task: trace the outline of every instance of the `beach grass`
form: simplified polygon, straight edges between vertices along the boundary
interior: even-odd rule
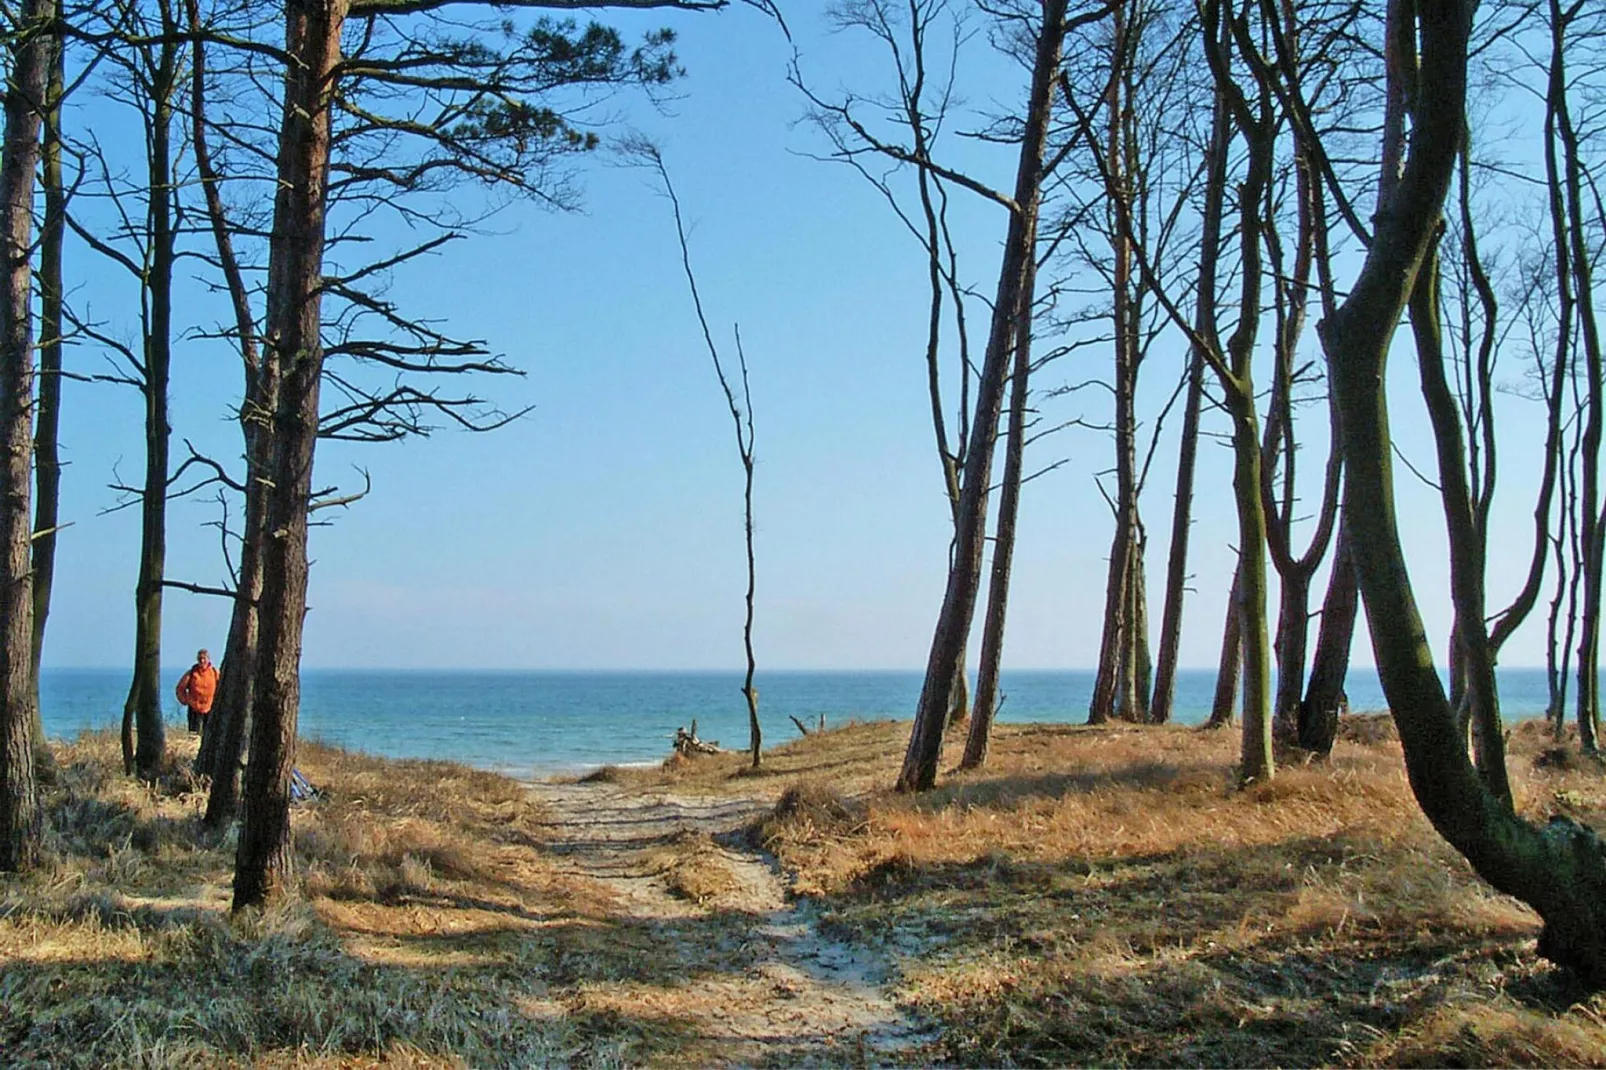
[[[999,726],[987,769],[942,777],[937,790],[914,798],[889,791],[908,736],[906,722],[848,725],[774,747],[755,776],[741,754],[610,772],[601,789],[770,799],[745,836],[752,849],[770,852],[832,939],[872,948],[896,964],[890,986],[907,1011],[933,1026],[924,1045],[897,1058],[956,1065],[1606,1065],[1606,1003],[1536,957],[1534,914],[1483,885],[1419,816],[1386,718],[1351,718],[1330,762],[1291,756],[1273,783],[1235,790],[1236,733],[1183,728]],[[29,876],[0,878],[0,1062],[8,1066],[359,1066],[704,1065],[725,1060],[708,1027],[729,993],[762,987],[744,943],[755,919],[721,905],[732,879],[720,859],[731,845],[670,828],[650,865],[697,914],[659,925],[630,920],[609,890],[551,848],[551,817],[517,781],[448,763],[386,760],[306,743],[297,762],[324,797],[294,811],[297,875],[294,892],[266,912],[228,913],[234,838],[201,828],[202,788],[185,771],[193,740],[178,739],[170,771],[152,788],[122,777],[116,738],[104,733],[53,745],[59,769],[47,791],[48,862]],[[1556,761],[1542,726],[1519,724],[1511,732],[1511,771],[1521,810],[1606,824],[1606,778],[1590,763]],[[840,1050],[832,1061],[887,1061],[884,1052]]]
[[[913,797],[889,791],[907,740],[907,724],[854,725],[791,742],[766,755],[764,778],[779,799],[751,833],[782,861],[798,893],[818,898],[836,929],[887,949],[901,961],[905,998],[943,1026],[934,1061],[963,1065],[1323,1065],[1396,1066],[1606,1065],[1606,997],[1585,991],[1536,956],[1537,917],[1519,902],[1494,892],[1432,831],[1410,794],[1397,741],[1386,715],[1348,717],[1330,761],[1290,752],[1274,782],[1236,790],[1237,733],[1180,727],[999,725],[987,769],[943,775],[935,791]],[[1512,731],[1510,765],[1520,810],[1538,820],[1557,812],[1606,825],[1606,780],[1593,762],[1557,762],[1545,725],[1524,722]],[[739,755],[670,762],[658,777],[684,791],[745,791],[754,783]],[[946,754],[957,757],[963,737],[951,732]]]

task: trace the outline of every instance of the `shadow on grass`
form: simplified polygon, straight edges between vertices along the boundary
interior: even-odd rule
[[[1307,837],[1271,845],[1052,862],[1022,861],[998,854],[964,863],[920,865],[893,858],[870,870],[828,903],[833,931],[899,950],[913,972],[919,1008],[943,1022],[941,1062],[969,1065],[1333,1065],[1420,1058],[1441,1065],[1599,1062],[1590,1062],[1589,1047],[1545,1047],[1544,1032],[1588,994],[1536,956],[1531,925],[1457,925],[1449,899],[1438,917],[1428,910],[1356,921],[1298,911],[1306,884],[1389,864],[1363,839]],[[1446,1007],[1466,1009],[1470,1022],[1491,1005],[1529,1023],[1542,1040],[1513,1047],[1512,1032],[1493,1031],[1472,1042],[1462,1029],[1447,1038],[1405,1043]],[[1598,1017],[1606,1002],[1599,998],[1582,1019],[1604,1040]]]

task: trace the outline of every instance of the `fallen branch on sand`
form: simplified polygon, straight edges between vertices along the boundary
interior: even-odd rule
[[[673,747],[674,751],[684,757],[703,755],[729,753],[720,747],[717,741],[703,741],[697,737],[697,721],[693,720],[689,731],[683,726],[677,727]]]

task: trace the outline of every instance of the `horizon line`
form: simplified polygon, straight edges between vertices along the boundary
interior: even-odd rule
[[[578,666],[487,666],[461,665],[422,666],[416,665],[310,665],[300,667],[303,672],[455,673],[460,672],[498,673],[645,674],[743,674],[746,667]],[[923,673],[925,668],[915,666],[831,667],[759,666],[755,673],[832,674],[867,673]],[[1095,673],[1097,666],[1013,666],[1000,670],[1005,673]],[[75,671],[112,672],[132,672],[127,665],[44,665],[42,672]],[[1495,670],[1546,671],[1549,667],[1542,665],[1498,665]],[[1178,666],[1178,672],[1216,672],[1216,666],[1185,666]],[[161,665],[162,671],[187,669],[187,662]],[[1376,672],[1375,664],[1350,665],[1352,669]],[[1448,667],[1434,666],[1439,672],[1448,672]],[[1568,672],[1569,681],[1576,676],[1576,672]]]

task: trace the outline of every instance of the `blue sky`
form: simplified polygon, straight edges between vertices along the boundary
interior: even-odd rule
[[[393,294],[461,334],[484,338],[527,377],[483,384],[505,408],[535,407],[522,421],[487,436],[447,432],[395,446],[320,446],[318,483],[361,484],[353,464],[372,474],[372,495],[316,530],[304,663],[320,667],[730,668],[742,662],[741,473],[731,425],[681,277],[671,215],[648,175],[598,158],[584,168],[585,210],[565,215],[514,204],[479,234],[397,274]],[[686,211],[703,298],[720,339],[739,321],[751,367],[757,430],[757,652],[761,667],[822,669],[923,666],[944,579],[949,523],[933,446],[923,362],[926,293],[921,254],[872,189],[847,169],[809,158],[827,149],[785,76],[791,46],[759,15],[740,6],[718,15],[612,18],[629,32],[672,22],[688,76],[663,111],[622,99],[612,105],[659,144]],[[62,436],[68,456],[56,593],[45,654],[47,666],[125,664],[132,644],[137,512],[105,513],[114,466],[129,478],[139,470],[140,405],[131,390],[69,383]],[[1005,666],[1086,667],[1095,662],[1111,521],[1092,478],[1110,465],[1111,444],[1095,432],[1069,431],[1037,446],[1033,467],[1064,457],[1070,462],[1026,488]],[[1235,540],[1227,449],[1211,441],[1202,450],[1183,664],[1214,666]],[[173,389],[175,455],[186,438],[225,458],[240,450],[227,407],[238,393],[236,359],[226,346],[192,339],[178,346]],[[1527,562],[1525,522],[1538,463],[1520,439],[1538,420],[1537,406],[1506,396],[1508,501],[1498,520],[1492,602],[1511,589]],[[1440,645],[1447,629],[1442,526],[1435,498],[1405,476],[1406,537],[1429,626]],[[812,13],[792,18],[806,74],[818,89],[871,88],[882,75],[863,42],[831,32]],[[223,578],[212,503],[183,500],[170,509],[169,576],[208,584]],[[220,599],[168,593],[165,661],[182,663],[196,646],[223,647],[227,613]],[[1001,210],[969,201],[958,210],[969,278],[989,291],[1005,220]],[[1175,433],[1166,433],[1145,505],[1150,541],[1152,614],[1159,618]],[[128,329],[129,286],[78,250],[69,268],[98,312]],[[1432,463],[1411,369],[1397,360],[1394,394],[1400,446],[1420,467]],[[976,43],[971,104],[1016,99],[1015,71]],[[216,297],[189,283],[177,314],[182,324],[207,328],[228,316]],[[1505,664],[1543,664],[1542,617],[1512,640]],[[1150,418],[1174,380],[1174,356],[1156,356],[1144,405]],[[1106,373],[1092,351],[1044,374],[1043,386]],[[971,150],[964,164],[1007,188],[1012,160]],[[1044,411],[1050,419],[1106,416],[1088,393]],[[103,102],[84,102],[78,116],[110,137],[117,119]],[[68,359],[92,366],[101,358],[82,345]]]

